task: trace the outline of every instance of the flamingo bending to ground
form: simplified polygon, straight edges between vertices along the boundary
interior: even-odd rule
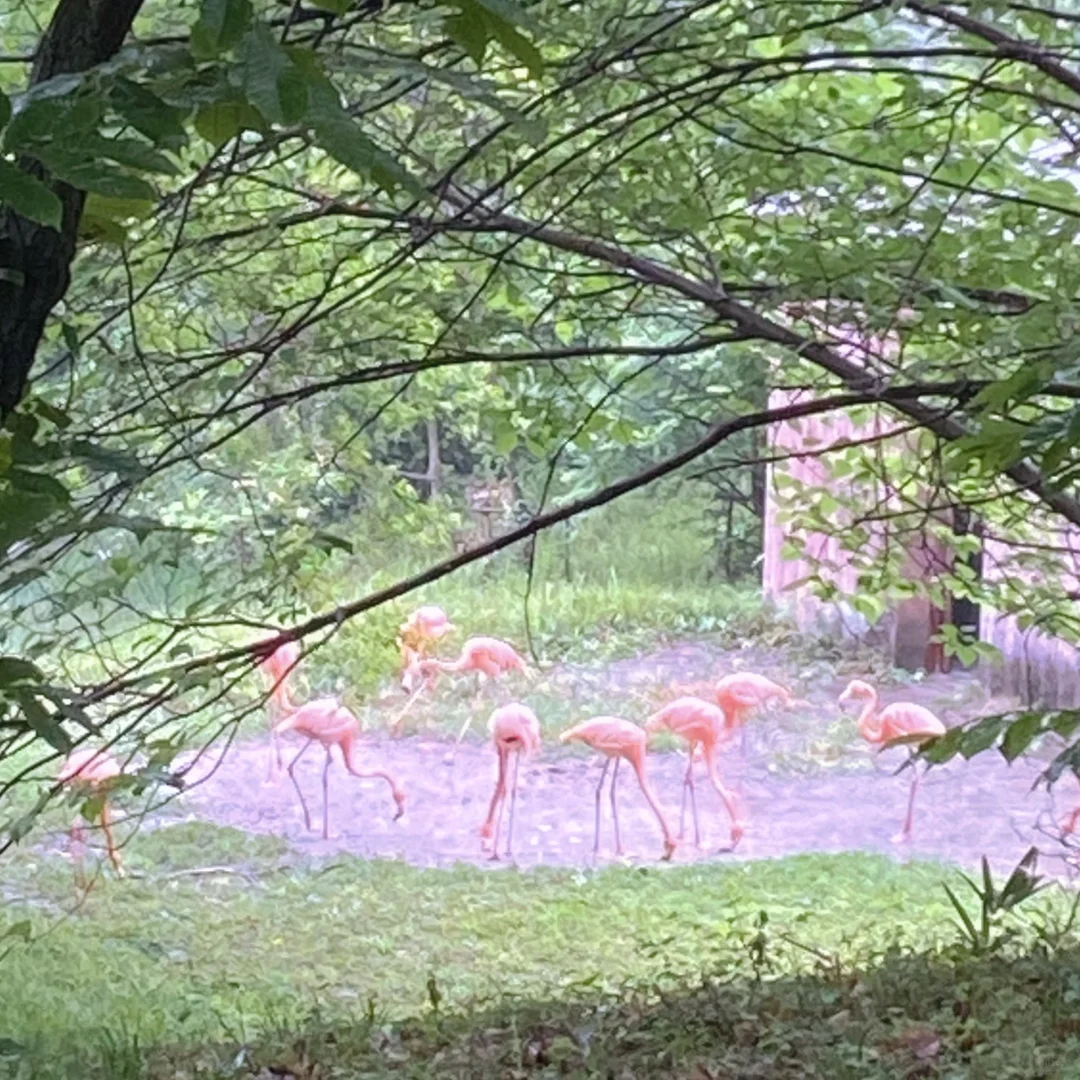
[[[112,833],[112,823],[108,796],[113,780],[122,774],[122,768],[107,751],[83,748],[72,752],[64,761],[57,775],[57,782],[89,797],[101,797],[100,816],[109,858],[118,876],[125,875]],[[73,848],[77,845],[82,846],[82,826],[80,817],[76,817],[70,832]],[[76,871],[77,880],[82,877],[80,869]]]
[[[424,605],[415,610],[399,628],[398,642],[402,655],[402,683],[407,693],[414,691],[418,674],[417,662],[425,658],[428,650],[435,642],[456,629],[443,609],[436,605]]]
[[[479,685],[484,679],[496,679],[505,672],[514,671],[526,672],[527,668],[524,660],[511,645],[504,641],[492,637],[476,636],[466,641],[458,658],[454,660],[424,659],[417,661],[416,666],[427,687],[434,687],[440,674],[472,671],[476,673]],[[455,742],[455,747],[461,742],[472,721],[471,713],[467,718]]]
[[[737,846],[744,832],[734,794],[725,787],[719,778],[716,757],[718,745],[730,737],[731,729],[726,713],[716,704],[696,697],[684,696],[673,701],[651,716],[644,726],[649,735],[665,729],[687,740],[689,746],[688,765],[683,784],[683,792],[680,816],[680,840],[685,836],[685,814],[688,791],[691,804],[696,845],[700,845],[700,830],[693,776],[696,749],[700,744],[711,783],[723,801],[731,819],[731,849]]]
[[[879,751],[901,744],[911,745],[913,756],[919,747],[930,739],[945,734],[947,729],[940,719],[925,707],[912,703],[893,703],[881,709],[877,690],[867,682],[853,679],[837,700],[841,708],[850,701],[861,701],[862,705],[858,720],[859,734]],[[906,816],[901,833],[891,839],[895,842],[910,842],[912,835],[915,798],[920,778],[914,766]]]
[[[510,810],[507,834],[506,856],[512,857],[512,842],[519,767],[521,754],[538,750],[541,745],[540,725],[536,714],[528,707],[519,703],[512,703],[493,710],[489,722],[489,727],[498,756],[498,776],[486,819],[481,828],[482,848],[491,840],[492,859],[498,859],[498,841],[503,809],[506,802],[510,755],[514,754],[514,770],[510,793]]]
[[[610,789],[610,799],[614,824],[616,855],[623,855],[616,799],[616,784],[621,760],[626,759],[634,770],[643,794],[658,821],[662,832],[664,848],[663,860],[670,860],[676,847],[676,842],[646,774],[647,732],[638,725],[618,717],[600,716],[585,721],[564,732],[560,737],[562,743],[580,741],[606,757],[596,790],[594,856],[599,855],[602,788],[609,768],[614,760]]]
[[[356,745],[362,729],[360,721],[355,714],[335,698],[318,698],[297,707],[275,726],[276,735],[295,731],[307,740],[286,768],[299,798],[304,814],[306,829],[312,828],[308,807],[295,774],[295,766],[314,741],[320,742],[327,754],[323,772],[323,793],[324,797],[323,838],[329,839],[329,770],[332,758],[331,751],[335,745],[340,748],[345,768],[354,776],[361,779],[378,778],[387,781],[397,808],[393,820],[398,820],[404,813],[406,797],[396,780],[384,770],[360,770],[355,759]]]
[[[725,676],[718,681],[714,691],[717,702],[724,710],[729,719],[729,725],[734,729],[745,729],[746,722],[760,709],[766,707],[773,701],[779,701],[785,708],[796,703],[790,690],[765,676],[753,672],[745,671]]]
[[[300,644],[294,641],[287,641],[263,659],[258,666],[270,678],[272,685],[269,697],[271,737],[272,747],[268,763],[267,782],[273,778],[274,765],[275,759],[279,771],[283,766],[282,753],[279,739],[275,731],[276,722],[294,707],[289,681],[301,657]]]

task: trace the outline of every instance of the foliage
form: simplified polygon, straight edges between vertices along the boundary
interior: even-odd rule
[[[980,885],[965,873],[962,877],[978,899],[978,913],[974,919],[948,883],[942,885],[958,917],[965,944],[978,954],[1003,947],[1009,936],[1011,928],[1001,927],[1002,918],[1048,886],[1035,872],[1039,851],[1033,847],[1026,854],[1000,889],[995,885],[986,856],[982,860],[982,877]]]
[[[789,387],[895,417],[923,430],[904,447],[843,450],[851,495],[805,498],[788,528],[829,528],[860,558],[857,591],[867,621],[909,590],[901,546],[870,543],[877,521],[896,519],[895,537],[951,535],[951,506],[969,505],[994,537],[1019,545],[1022,574],[1002,574],[989,594],[955,565],[930,579],[931,595],[961,591],[1064,633],[1072,617],[1060,567],[1040,543],[1037,504],[1074,523],[1072,427],[1076,395],[1070,250],[1080,215],[1061,133],[1072,129],[1060,70],[1038,52],[1071,48],[1067,23],[1008,7],[962,24],[950,7],[721,4],[672,10],[648,0],[574,7],[464,1],[432,13],[414,5],[303,7],[206,0],[197,8],[145,3],[136,37],[104,66],[31,87],[26,64],[3,64],[4,146],[25,179],[55,174],[89,192],[70,287],[45,328],[31,390],[0,436],[2,654],[33,663],[41,677],[3,684],[1,754],[82,739],[91,729],[138,743],[167,728],[201,740],[238,720],[232,697],[275,627],[288,626],[315,648],[341,631],[339,613],[373,607],[350,633],[374,637],[387,660],[396,615],[375,602],[407,595],[453,570],[456,533],[483,533],[469,488],[512,480],[512,503],[489,524],[497,535],[553,506],[660,479],[656,501],[635,504],[639,517],[667,515],[671,532],[723,529],[705,549],[713,578],[740,578],[753,569],[764,486],[768,388]],[[0,32],[5,55],[31,54],[47,20],[34,4]],[[56,209],[34,186],[12,187],[12,160],[0,178],[9,202],[48,221]],[[589,529],[561,525],[576,554]],[[558,538],[538,541],[538,560],[551,560]]]
[[[967,759],[996,747],[1007,761],[1013,761],[1034,746],[1056,740],[1059,748],[1046,770],[1045,779],[1051,784],[1067,771],[1080,774],[1080,752],[1073,743],[1060,749],[1060,741],[1072,737],[1080,725],[1080,710],[1024,710],[981,717],[952,727],[946,734],[928,741],[919,751],[919,755],[933,765],[942,764],[959,755]]]
[[[1054,1075],[1072,1055],[1075,941],[1070,935],[1048,954],[1026,930],[996,959],[951,953],[950,909],[938,887],[950,873],[932,865],[899,866],[878,856],[817,856],[748,865],[514,873],[427,870],[341,858],[328,865],[299,865],[239,834],[202,825],[176,825],[140,835],[131,852],[132,867],[148,875],[119,885],[101,879],[76,915],[7,957],[1,995],[12,1068],[19,1057],[38,1076],[97,1076],[254,1075],[271,1066],[299,1070],[303,1058],[332,1075],[502,1076],[515,1069],[556,1076],[562,1059],[583,1075],[703,1075],[899,1076],[923,1059],[947,1071],[989,1076]],[[70,902],[70,876],[52,860],[16,859],[9,884],[35,905]],[[243,872],[185,876],[189,858]],[[940,1045],[925,1059],[917,1057],[917,1034],[929,1031]],[[1048,892],[1031,903],[1064,912],[1068,900]],[[49,917],[38,905],[27,912],[38,933]],[[8,922],[25,917],[16,905],[4,913]],[[327,949],[327,922],[332,923],[335,948]]]

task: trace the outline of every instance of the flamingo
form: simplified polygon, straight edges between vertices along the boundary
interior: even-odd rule
[[[268,760],[267,783],[273,778],[275,758],[279,771],[283,766],[282,753],[279,739],[275,731],[275,723],[281,716],[294,708],[289,682],[290,676],[300,661],[301,653],[299,644],[294,641],[287,641],[260,661],[259,668],[270,678],[272,685],[269,697],[272,750]]]
[[[493,710],[489,722],[489,727],[498,757],[498,776],[486,819],[481,828],[482,848],[491,840],[492,860],[498,860],[498,839],[506,797],[510,755],[514,754],[514,772],[510,795],[510,811],[507,836],[506,855],[511,858],[515,803],[521,754],[538,750],[541,746],[540,723],[533,710],[521,703],[512,703]]]
[[[940,719],[923,706],[908,702],[894,703],[880,709],[879,694],[873,686],[863,680],[852,680],[837,701],[841,708],[850,701],[862,701],[862,707],[858,720],[859,733],[869,743],[880,751],[899,744],[913,744],[913,753],[928,740],[945,734],[947,729]],[[914,806],[919,777],[914,767],[906,815],[901,833],[891,839],[895,842],[910,842],[912,835]]]
[[[286,768],[299,798],[304,814],[306,829],[312,828],[309,810],[295,774],[295,766],[314,741],[320,742],[327,754],[323,772],[323,793],[324,797],[323,838],[329,840],[329,770],[332,758],[331,751],[336,744],[340,749],[345,767],[354,776],[361,779],[378,778],[387,781],[397,808],[394,820],[400,819],[404,812],[406,797],[396,781],[388,772],[381,770],[360,770],[355,759],[356,744],[362,729],[361,721],[336,698],[328,697],[312,700],[294,709],[275,725],[275,733],[279,735],[294,730],[307,740]]]
[[[747,722],[757,711],[775,700],[786,706],[795,704],[791,691],[763,675],[748,671],[723,676],[715,686],[714,693],[717,702],[727,715],[729,728],[740,731],[742,751],[746,749]]]
[[[610,798],[613,817],[617,855],[623,854],[620,836],[616,797],[616,786],[619,767],[623,759],[627,760],[635,771],[642,792],[658,821],[662,832],[664,849],[663,861],[670,860],[677,846],[646,773],[647,733],[639,725],[618,717],[598,716],[585,721],[562,733],[560,742],[582,742],[605,756],[605,761],[596,790],[594,857],[598,856],[600,843],[600,824],[602,789],[609,768],[614,760],[610,789]]]
[[[402,681],[406,692],[412,693],[418,673],[417,662],[425,658],[427,650],[436,641],[455,630],[444,609],[436,605],[424,605],[415,610],[399,628],[398,644],[401,649],[403,670]]]
[[[511,645],[504,641],[491,637],[478,636],[467,639],[457,660],[423,659],[416,661],[416,670],[424,679],[427,686],[434,687],[440,674],[473,671],[477,674],[478,683],[485,679],[496,679],[505,672],[527,670],[524,660]],[[471,713],[463,725],[454,745],[459,745],[472,722]]]
[[[695,831],[695,844],[700,846],[700,829],[697,811],[693,772],[696,747],[701,746],[710,781],[722,799],[731,819],[731,851],[740,842],[744,832],[734,794],[726,789],[718,775],[716,753],[719,744],[730,737],[731,727],[726,712],[714,703],[692,696],[685,696],[676,699],[651,716],[645,724],[645,731],[650,734],[666,729],[687,740],[689,747],[688,767],[684,778],[680,820],[680,840],[685,836],[685,816],[687,796],[689,792]]]
[[[124,770],[107,751],[84,748],[72,752],[62,764],[56,778],[58,783],[87,796],[101,798],[100,816],[109,858],[118,876],[123,877],[124,872],[112,833],[112,824],[108,796],[112,783]],[[81,844],[82,832],[80,817],[76,817],[70,831],[72,845]],[[77,870],[77,882],[81,877],[81,870]]]

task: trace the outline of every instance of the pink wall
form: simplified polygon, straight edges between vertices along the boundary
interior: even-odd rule
[[[880,412],[871,422],[857,427],[845,411],[773,425],[769,432],[770,456],[797,454],[767,466],[763,564],[763,593],[793,617],[801,631],[853,638],[867,634],[867,621],[845,602],[825,603],[816,597],[808,581],[816,572],[835,584],[843,594],[853,594],[857,588],[857,570],[835,537],[815,532],[804,537],[810,557],[825,564],[821,568],[808,558],[784,559],[782,551],[791,528],[783,521],[784,511],[798,494],[777,489],[777,477],[788,476],[805,485],[843,484],[844,480],[832,481],[828,447],[897,429],[897,422]],[[1022,630],[1016,618],[983,606],[980,615],[980,638],[1001,651],[1002,661],[983,665],[994,688],[1020,699],[1055,707],[1080,706],[1080,650],[1037,629]],[[881,626],[897,662],[906,667],[921,666],[929,638],[937,630],[931,605],[923,598],[902,601]],[[1063,591],[1080,593],[1080,529],[1046,527],[1038,533],[1043,542],[1067,549],[1051,560],[1056,567],[1053,577]],[[1021,550],[998,539],[985,540],[983,577],[989,582],[1018,578],[1032,579],[1033,570],[1022,566]],[[928,537],[925,552],[912,552],[908,572],[916,575],[928,572],[918,564],[949,558],[936,541]],[[769,409],[813,398],[813,391],[777,389],[770,393]],[[885,526],[878,524],[874,533],[878,545],[885,539]],[[804,448],[815,456],[797,455]],[[873,495],[877,502],[885,492]]]
[[[1027,703],[1066,708],[1080,706],[1080,651],[1065,641],[1034,627],[1022,629],[1016,617],[983,606],[980,615],[980,638],[1000,649],[1002,656],[1000,662],[989,665],[990,682],[996,689]],[[1071,525],[1055,528],[1048,526],[1039,535],[1039,540],[1063,551],[1042,554],[1054,567],[1053,579],[1063,593],[1080,593],[1080,529]],[[987,581],[1030,581],[1036,576],[1031,568],[1022,566],[1022,550],[996,539],[987,538],[984,542],[983,578]]]

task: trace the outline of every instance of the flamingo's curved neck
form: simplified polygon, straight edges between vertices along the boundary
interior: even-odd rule
[[[857,722],[860,733],[864,739],[870,742],[876,742],[880,740],[882,724],[877,715],[879,702],[876,690],[866,701],[861,711]]]

